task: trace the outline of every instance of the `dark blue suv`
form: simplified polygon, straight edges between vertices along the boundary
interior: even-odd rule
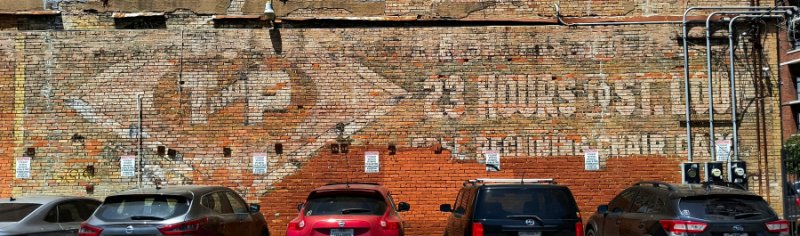
[[[789,234],[789,221],[780,220],[764,199],[756,194],[731,186],[721,186],[713,183],[676,185],[659,182],[640,182],[626,189],[619,194],[607,205],[599,206],[597,212],[592,215],[586,227],[586,236],[614,235],[651,235],[655,236],[668,235],[739,236],[773,236]]]
[[[450,213],[444,235],[454,236],[574,236],[583,234],[583,227],[580,217],[578,207],[570,190],[565,186],[555,184],[551,179],[479,179],[466,182],[464,186],[459,192],[454,205],[442,204],[439,211]]]

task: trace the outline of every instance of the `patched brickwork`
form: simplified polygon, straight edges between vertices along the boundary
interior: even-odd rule
[[[450,203],[463,180],[481,177],[554,178],[573,189],[585,217],[623,188],[638,180],[680,181],[679,163],[686,161],[688,143],[684,126],[684,89],[682,48],[677,39],[680,24],[579,27],[555,25],[419,25],[408,27],[402,23],[363,24],[341,27],[290,22],[275,28],[227,29],[238,25],[261,26],[234,18],[214,20],[212,15],[177,9],[163,15],[163,25],[155,29],[116,30],[120,23],[113,13],[85,11],[84,6],[103,4],[98,1],[60,3],[61,13],[53,31],[28,31],[35,24],[0,15],[0,124],[0,195],[59,194],[85,195],[84,186],[94,185],[94,198],[137,187],[137,178],[121,177],[119,157],[138,154],[136,133],[143,131],[144,183],[230,185],[250,201],[260,202],[277,236],[296,213],[294,208],[310,189],[328,182],[352,180],[381,182],[394,191],[398,200],[411,202],[413,211],[403,214],[409,222],[409,235],[441,235],[445,215],[436,211],[439,203]],[[780,122],[776,80],[752,75],[761,72],[741,51],[738,72],[741,157],[748,162],[751,190],[763,195],[780,211]],[[370,1],[382,5],[385,16],[412,15],[435,18],[493,19],[503,17],[552,17],[552,3],[501,1]],[[690,55],[694,161],[709,162],[708,109],[704,52],[693,37]],[[591,1],[569,1],[561,4],[563,15],[633,16],[679,14],[683,11],[656,1],[609,1],[602,5]],[[725,46],[714,44],[716,139],[730,139],[731,115]],[[329,7],[324,1],[293,2],[297,16],[349,16],[350,10]],[[14,179],[14,162],[29,149],[33,150],[32,179]],[[363,174],[363,151],[381,151],[381,173]],[[504,171],[488,174],[482,165],[484,151],[499,151]],[[601,159],[601,171],[583,171],[584,149],[598,149]],[[252,175],[252,155],[265,152],[269,161],[267,175]],[[771,36],[762,41],[767,64],[775,65],[775,39]],[[253,9],[249,0],[222,9],[235,14]],[[740,48],[752,49],[759,40],[740,40]],[[138,125],[137,97],[142,97],[142,127]],[[349,147],[348,154],[333,154],[332,145]],[[399,148],[396,156],[386,153],[390,144]],[[707,5],[726,5],[735,3],[703,2]]]

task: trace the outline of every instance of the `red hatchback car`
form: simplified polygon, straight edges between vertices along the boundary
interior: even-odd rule
[[[404,236],[404,223],[398,213],[411,209],[409,204],[402,202],[395,206],[388,188],[372,183],[343,183],[341,184],[329,184],[311,191],[305,203],[298,205],[299,215],[289,223],[286,236],[316,236],[320,235],[341,236],[378,236],[382,235],[393,236]]]

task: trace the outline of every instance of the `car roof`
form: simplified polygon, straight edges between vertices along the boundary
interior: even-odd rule
[[[195,195],[204,195],[211,192],[226,190],[230,190],[229,188],[218,186],[192,185],[176,185],[174,186],[151,187],[136,189],[129,190],[117,193],[109,196],[137,195],[151,194],[172,195],[178,195],[190,198]]]
[[[511,184],[505,183],[501,184],[487,183],[486,184],[466,185],[466,187],[473,187],[485,189],[493,189],[498,188],[496,189],[505,188],[568,188],[567,186],[555,184],[530,183],[525,183]]]
[[[379,192],[384,195],[387,195],[389,191],[388,189],[381,185],[376,183],[332,183],[317,188],[312,191],[313,192],[341,191],[354,190],[360,190],[375,191]]]
[[[93,198],[84,197],[70,196],[57,196],[41,195],[39,196],[27,196],[15,198],[12,202],[11,198],[4,198],[0,199],[0,203],[28,203],[41,204],[45,204],[56,201],[67,200],[89,200],[100,201]]]
[[[669,193],[670,197],[677,198],[711,195],[736,195],[759,196],[760,195],[744,190],[726,186],[711,183],[697,184],[672,184],[666,183],[649,181],[651,182],[641,182],[633,185],[637,187]]]

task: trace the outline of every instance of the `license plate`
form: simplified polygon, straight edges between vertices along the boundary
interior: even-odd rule
[[[748,236],[748,233],[724,233],[723,236]]]
[[[534,232],[522,231],[518,233],[518,236],[541,236],[541,232]]]
[[[352,229],[331,229],[330,234],[332,236],[353,236],[354,234],[354,230]]]

